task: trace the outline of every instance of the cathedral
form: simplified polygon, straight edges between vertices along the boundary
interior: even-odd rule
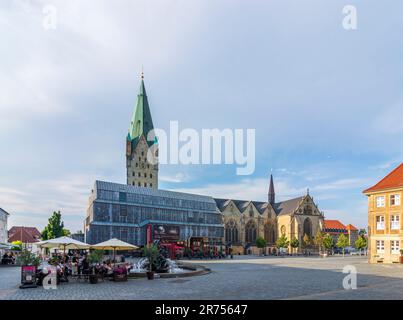
[[[265,239],[267,244],[266,253],[275,251],[277,239],[283,235],[289,240],[298,239],[300,251],[304,245],[304,237],[308,236],[312,240],[317,233],[324,228],[324,216],[315,203],[309,193],[293,199],[277,202],[275,192],[273,176],[270,177],[267,202],[248,200],[224,199],[214,198],[217,213],[221,215],[221,225],[225,227],[221,240],[221,245],[232,248],[232,254],[239,254],[258,253],[260,249],[256,248],[256,240],[260,237]],[[154,128],[144,82],[144,77],[142,73],[139,92],[137,98],[137,103],[130,123],[129,130],[126,140],[126,155],[127,185],[137,187],[158,190],[158,163],[149,161],[147,157],[148,151],[152,149],[154,160],[158,158],[157,139],[149,134]],[[291,246],[287,249],[291,251]]]
[[[222,215],[225,233],[225,242],[227,246],[230,245],[234,254],[247,254],[249,253],[258,254],[259,250],[256,246],[256,239],[260,237],[265,239],[267,244],[266,251],[267,254],[273,253],[276,248],[276,241],[280,236],[285,235],[288,240],[294,239],[298,239],[299,243],[298,250],[302,250],[304,243],[304,236],[306,235],[312,240],[318,232],[323,229],[324,221],[324,217],[322,212],[320,212],[309,193],[303,196],[280,202],[275,202],[275,195],[273,177],[271,174],[269,183],[268,202],[263,202],[247,200],[223,199],[215,199],[218,209]],[[291,251],[291,247],[287,249]]]

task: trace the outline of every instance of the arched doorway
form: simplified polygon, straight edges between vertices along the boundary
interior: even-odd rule
[[[275,228],[273,224],[273,223],[268,222],[270,223],[266,223],[264,227],[264,237],[267,243],[270,244],[274,244],[275,242]]]
[[[310,218],[306,218],[303,225],[303,234],[302,236],[308,235],[311,239],[312,235],[312,223]]]

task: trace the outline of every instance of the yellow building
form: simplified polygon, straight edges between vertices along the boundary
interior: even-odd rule
[[[403,163],[379,182],[372,187],[362,192],[368,196],[368,233],[369,239],[368,243],[369,255],[369,262],[372,263],[382,262],[387,263],[399,262],[400,250],[403,249],[403,230],[401,221],[403,212],[403,204],[401,200],[403,192]]]

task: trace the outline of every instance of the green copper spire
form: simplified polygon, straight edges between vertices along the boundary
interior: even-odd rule
[[[137,101],[136,108],[134,112],[132,117],[128,135],[128,140],[138,140],[143,133],[147,140],[147,135],[150,131],[154,129],[150,110],[144,83],[144,76],[142,72],[139,93],[137,97]],[[148,144],[153,144],[152,140],[150,143]]]

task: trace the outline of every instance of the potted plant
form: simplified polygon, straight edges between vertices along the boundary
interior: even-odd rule
[[[153,266],[159,254],[159,250],[157,246],[153,244],[151,244],[144,247],[143,255],[148,258],[149,262],[149,270],[147,273],[147,277],[149,280],[153,280],[154,279],[154,275]]]
[[[399,260],[400,264],[403,264],[403,249],[401,249],[400,252],[401,256],[400,254]]]
[[[21,284],[20,288],[36,288],[36,276],[37,268],[40,263],[40,258],[28,250],[23,249],[17,258],[17,262],[21,267]]]
[[[89,254],[88,259],[91,265],[91,269],[92,271],[89,277],[89,282],[92,284],[96,284],[98,281],[98,274],[96,274],[95,269],[96,264],[100,263],[101,260],[103,256],[103,251],[101,250],[94,250]]]

